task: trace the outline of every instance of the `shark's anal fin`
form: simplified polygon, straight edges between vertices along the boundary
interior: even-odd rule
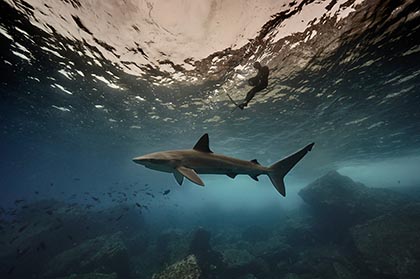
[[[193,148],[195,150],[208,153],[214,153],[210,150],[209,145],[209,137],[207,133],[200,138]]]
[[[174,176],[179,185],[182,185],[184,177],[179,171],[175,171],[174,174]]]
[[[258,175],[252,175],[250,174],[249,176],[256,181],[259,181],[258,177],[256,176]]]
[[[204,186],[204,183],[194,170],[183,166],[181,166],[177,168],[177,171],[191,181],[201,186]]]

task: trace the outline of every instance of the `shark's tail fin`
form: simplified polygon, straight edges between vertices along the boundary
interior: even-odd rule
[[[314,144],[313,142],[305,147],[291,155],[275,163],[269,167],[269,171],[268,175],[270,179],[274,186],[281,195],[284,196],[286,195],[284,180],[285,175],[311,150]]]

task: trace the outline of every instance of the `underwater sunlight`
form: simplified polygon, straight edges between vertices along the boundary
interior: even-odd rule
[[[0,0],[0,133],[0,278],[100,279],[419,279],[420,273],[420,2],[413,0],[141,0]]]

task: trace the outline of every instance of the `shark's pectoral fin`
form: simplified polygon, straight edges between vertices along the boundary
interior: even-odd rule
[[[252,175],[250,174],[249,176],[256,181],[260,181],[259,180],[257,176],[259,175]]]
[[[179,171],[174,171],[174,174],[175,178],[179,185],[182,185],[184,177]]]
[[[177,171],[191,181],[201,186],[204,186],[204,183],[194,170],[186,167],[181,166],[177,168]]]

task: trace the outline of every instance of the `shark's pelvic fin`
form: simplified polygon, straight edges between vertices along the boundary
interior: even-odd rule
[[[175,171],[174,174],[175,178],[179,185],[182,185],[184,177],[179,171]]]
[[[207,133],[200,138],[193,148],[195,150],[208,153],[214,153],[210,150],[209,145],[209,137]]]
[[[233,179],[235,178],[237,174],[233,173],[229,173],[226,175]]]
[[[186,167],[181,166],[177,168],[177,171],[191,181],[201,186],[204,186],[204,183],[194,170]]]

